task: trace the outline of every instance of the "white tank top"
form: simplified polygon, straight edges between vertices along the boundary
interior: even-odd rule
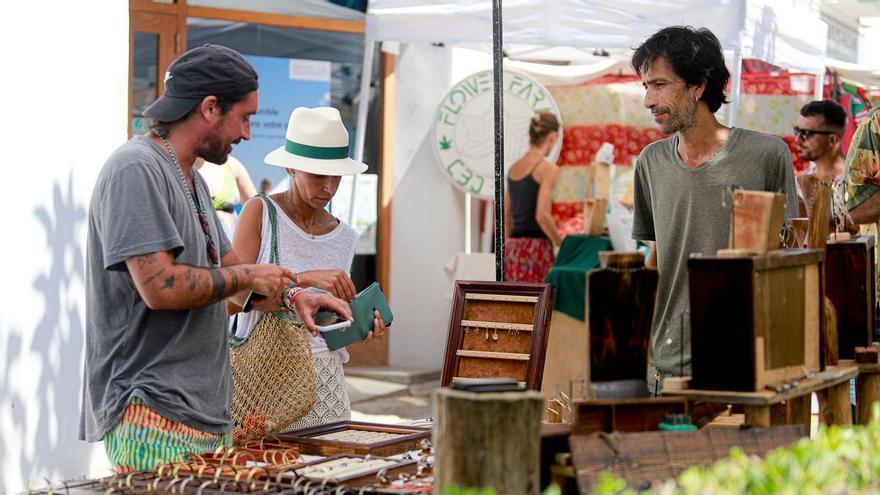
[[[301,229],[288,217],[277,203],[270,198],[269,200],[275,206],[277,225],[277,244],[279,264],[297,273],[310,270],[341,269],[348,273],[350,270],[358,238],[357,232],[346,224],[340,221],[336,228],[327,234],[312,236]],[[263,203],[260,249],[255,263],[270,263],[271,240],[268,208]],[[249,313],[240,313],[235,336],[243,338],[250,333],[262,314],[257,310]],[[324,339],[320,334],[316,337],[309,333],[308,337],[313,353],[324,352],[329,350]],[[349,356],[344,348],[339,350],[343,362],[348,362]],[[258,197],[249,201],[261,201]]]

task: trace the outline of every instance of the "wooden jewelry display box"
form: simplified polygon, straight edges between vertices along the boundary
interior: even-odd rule
[[[707,256],[693,257],[688,260],[691,317],[692,387],[696,389],[739,391],[761,391],[768,385],[803,377],[805,371],[820,372],[820,336],[824,329],[823,250],[796,249],[751,256]]]
[[[399,454],[419,449],[421,441],[430,440],[431,432],[429,428],[397,425],[391,425],[346,421],[293,431],[276,435],[277,440],[296,445],[302,454],[329,456],[339,454],[386,456]]]
[[[552,310],[553,286],[549,284],[502,282],[456,281],[441,384],[445,388],[455,381],[479,378],[513,378],[529,389],[540,390],[542,381],[548,332]]]

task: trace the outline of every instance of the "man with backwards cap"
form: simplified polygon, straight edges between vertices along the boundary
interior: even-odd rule
[[[250,137],[249,119],[258,109],[257,74],[239,52],[221,46],[207,45],[187,51],[172,63],[165,76],[165,93],[144,112],[154,122],[150,134],[132,138],[109,157],[97,180],[89,208],[86,287],[87,295],[84,388],[79,438],[92,442],[104,440],[106,452],[118,472],[150,468],[176,460],[181,453],[211,451],[230,442],[232,381],[227,346],[225,298],[248,289],[261,296],[253,307],[265,312],[291,308],[299,314],[310,331],[315,332],[313,316],[323,307],[350,318],[349,305],[326,293],[299,292],[295,298],[283,293],[297,277],[291,271],[272,264],[241,264],[212,209],[209,188],[192,167],[197,156],[214,163],[224,163],[235,144]]]

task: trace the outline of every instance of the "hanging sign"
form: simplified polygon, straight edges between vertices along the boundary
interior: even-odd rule
[[[443,173],[458,189],[485,199],[494,199],[494,123],[493,74],[490,69],[470,75],[454,85],[445,96],[438,109],[434,131],[434,148]],[[532,78],[521,73],[505,70],[503,74],[504,130],[504,157],[505,173],[511,165],[528,151],[529,145],[528,131],[531,118],[538,111],[550,111],[562,122],[558,105],[544,86]],[[558,158],[563,140],[559,138],[547,159],[553,162]]]

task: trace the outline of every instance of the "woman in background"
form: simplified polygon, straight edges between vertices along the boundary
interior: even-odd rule
[[[559,168],[545,158],[558,140],[559,123],[555,115],[549,112],[538,112],[532,118],[529,129],[530,148],[525,155],[513,164],[507,173],[507,187],[505,191],[505,234],[506,240],[505,281],[543,282],[555,259],[554,250],[561,243],[562,237],[551,214],[552,193]]]

